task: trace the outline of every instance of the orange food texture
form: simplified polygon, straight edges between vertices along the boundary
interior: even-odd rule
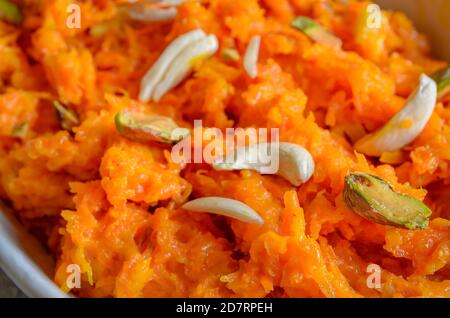
[[[420,137],[399,152],[385,153],[379,161],[354,152],[353,142],[384,125],[404,104],[422,72],[430,74],[448,64],[431,58],[429,44],[403,13],[384,11],[380,30],[368,29],[364,21],[368,1],[308,0],[226,0],[188,1],[180,6],[174,22],[144,23],[129,20],[123,11],[124,1],[85,1],[81,3],[81,29],[69,29],[66,24],[68,0],[22,1],[24,21],[20,27],[0,21],[0,197],[14,208],[19,219],[49,247],[57,261],[54,280],[64,291],[85,297],[450,297],[450,99],[442,99]],[[313,155],[316,167],[312,179],[296,189],[280,177],[248,171],[218,172],[206,164],[177,165],[170,159],[170,147],[128,140],[115,131],[114,114],[127,110],[170,116],[181,126],[192,128],[194,119],[202,119],[204,128],[256,127],[279,128],[280,140],[300,144]],[[344,177],[353,170],[376,174],[389,182],[395,190],[425,201],[433,210],[429,228],[422,231],[412,231],[376,224],[353,213],[343,201]],[[196,65],[192,74],[157,103],[142,104],[137,100],[140,80],[168,44],[179,35],[198,27],[219,37],[220,48],[214,57]],[[216,215],[184,211],[180,206],[190,198],[218,195],[244,202],[260,214],[265,223],[259,226]],[[342,51],[315,42],[289,24],[297,14],[314,18],[343,41]],[[251,36],[262,35],[257,77],[251,80],[245,73],[242,59]],[[69,131],[63,130],[51,102],[58,100],[77,113],[81,123]],[[68,265],[77,264],[81,272],[81,288],[67,288]],[[380,265],[382,287],[373,289],[367,284],[369,264]],[[226,47],[239,51],[240,61],[225,60],[220,53]],[[13,129],[26,122],[27,133],[14,137]]]

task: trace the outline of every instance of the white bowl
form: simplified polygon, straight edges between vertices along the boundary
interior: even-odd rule
[[[433,55],[438,58],[445,60],[450,61],[450,0],[375,0],[381,7],[398,11],[402,11],[410,18],[414,21],[415,26],[420,32],[425,33],[431,42],[433,49]]]
[[[10,211],[0,204],[0,210],[4,210],[4,214],[0,212],[0,266],[13,282],[29,297],[69,297],[56,286],[51,279],[54,272],[54,265],[52,259],[32,236],[27,233],[15,219]],[[436,56],[450,61],[450,18],[450,0],[445,0],[377,0],[383,8],[389,8],[404,11],[415,23],[419,30],[427,34],[432,42],[434,50]]]
[[[54,265],[52,258],[37,241],[37,240],[24,230],[20,223],[16,220],[11,211],[0,203],[0,266],[6,274],[24,294],[30,297],[60,298],[69,297],[57,287],[49,277],[53,277]]]

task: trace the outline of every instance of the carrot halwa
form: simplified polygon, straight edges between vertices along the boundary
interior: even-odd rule
[[[24,20],[19,24],[0,19],[0,197],[12,206],[21,222],[44,243],[56,258],[55,283],[65,291],[81,297],[450,297],[450,94],[438,100],[428,124],[414,141],[401,149],[373,158],[357,152],[353,144],[366,134],[376,131],[401,109],[418,84],[421,73],[432,74],[448,65],[432,58],[426,37],[418,32],[402,12],[383,11],[381,27],[369,28],[363,23],[369,1],[347,0],[222,0],[186,1],[178,6],[174,21],[146,22],[131,20],[123,11],[127,1],[99,0],[77,1],[81,14],[80,28],[67,27],[69,0],[17,0]],[[256,127],[279,128],[280,140],[304,146],[314,158],[315,168],[312,179],[296,188],[277,175],[262,175],[253,171],[215,171],[210,165],[194,163],[183,166],[171,161],[170,146],[126,139],[115,129],[114,115],[124,111],[149,113],[170,117],[182,127],[193,128],[193,120],[201,119],[205,128]],[[394,190],[425,202],[433,210],[428,226],[420,231],[373,223],[350,210],[343,199],[345,176],[354,171],[366,172],[386,180]],[[192,73],[158,102],[141,103],[138,98],[141,78],[176,37],[198,28],[217,37],[220,49],[212,57],[196,62]],[[265,224],[252,224],[214,214],[189,212],[180,208],[187,200],[209,196],[225,197],[241,201],[259,213]],[[342,48],[315,41],[290,25],[296,16],[310,16],[342,41]],[[241,62],[250,40],[257,35],[261,37],[257,77],[251,78]],[[65,130],[52,104],[57,101],[77,114],[79,122]],[[68,265],[78,264],[82,273],[82,288],[67,289]],[[369,264],[381,266],[381,287],[372,288],[367,284]],[[234,49],[234,59],[223,54],[224,49]]]

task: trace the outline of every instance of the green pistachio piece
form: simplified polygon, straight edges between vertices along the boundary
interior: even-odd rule
[[[25,137],[28,132],[29,128],[29,126],[27,122],[23,122],[14,126],[14,127],[11,132],[11,136],[18,138],[22,138]]]
[[[66,130],[70,131],[73,127],[79,125],[80,121],[78,115],[74,111],[69,109],[62,104],[58,101],[53,101],[53,105],[57,112],[60,119],[61,127]]]
[[[450,93],[450,67],[438,71],[431,76],[433,80],[437,83],[438,97],[438,99],[440,99],[449,93]]]
[[[0,0],[0,19],[1,19],[7,22],[15,24],[21,24],[23,20],[23,16],[20,10],[17,5],[7,0]]]
[[[237,61],[240,59],[240,55],[238,51],[236,49],[232,48],[224,48],[222,52],[222,58],[226,61]]]
[[[191,133],[188,129],[179,127],[171,118],[157,115],[149,115],[140,113],[128,112],[127,111],[116,114],[115,119],[116,127],[120,134],[129,139],[140,141],[153,141],[172,144],[180,141]]]
[[[327,30],[320,24],[314,20],[310,18],[303,16],[299,16],[292,21],[291,26],[303,32],[309,37],[316,42],[323,44],[328,45],[339,48],[343,47],[342,46],[342,41],[337,37],[333,34]]]
[[[94,25],[89,29],[89,33],[92,37],[97,38],[101,37],[108,32],[108,26],[105,24],[96,24],[98,25]]]
[[[418,229],[425,229],[428,225],[428,219],[432,212],[424,203],[414,198],[395,192],[391,186],[385,181],[379,177],[364,173],[356,172],[345,177],[344,200],[348,207],[361,216],[374,222],[381,224],[395,226],[413,230]]]

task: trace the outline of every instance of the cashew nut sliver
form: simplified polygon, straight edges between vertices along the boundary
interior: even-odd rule
[[[181,4],[187,0],[160,0],[160,5],[165,6],[177,6]]]
[[[177,38],[166,48],[157,61],[148,71],[144,76],[141,82],[139,96],[139,100],[144,103],[150,100],[156,86],[163,77],[169,66],[175,59],[180,52],[189,45],[202,38],[206,38],[206,34],[200,28],[181,35]]]
[[[193,64],[196,60],[208,58],[216,52],[218,48],[218,38],[214,35],[210,35],[206,37],[198,40],[184,48],[178,55],[168,69],[163,79],[156,87],[153,96],[153,100],[157,102],[160,100],[163,95],[176,86],[192,71]]]
[[[275,174],[282,177],[288,181],[294,186],[298,186],[310,179],[314,172],[315,164],[312,156],[306,149],[297,144],[285,142],[280,142],[278,145],[278,155],[279,165],[278,170]],[[270,143],[261,143],[244,147],[240,147],[236,149],[233,162],[214,161],[212,165],[215,170],[243,170],[245,169],[257,171],[258,173],[265,174],[268,172],[264,169],[268,166],[257,161],[261,153],[269,153],[267,150],[274,145]],[[272,157],[272,160],[277,159]]]
[[[155,4],[157,4],[163,6],[177,6],[186,1],[184,0],[144,0],[144,3]]]
[[[157,22],[172,21],[176,17],[177,13],[177,9],[173,7],[165,8],[157,8],[159,7],[151,8],[145,8],[145,6],[136,5],[128,9],[128,15],[134,20],[145,22]]]
[[[244,222],[258,224],[263,224],[264,221],[259,214],[250,207],[242,202],[235,200],[227,198],[219,197],[206,197],[202,198],[196,199],[186,203],[182,207],[183,209],[194,212],[201,212],[212,213],[230,217],[240,220]]]
[[[306,149],[299,145],[292,143],[282,142],[280,143],[279,154],[280,158],[279,165],[279,169],[277,174],[290,182],[293,186],[299,186],[303,183],[307,182],[311,178],[313,174],[315,169],[315,165],[314,160],[311,154]]]
[[[260,48],[261,36],[253,36],[249,42],[245,53],[243,62],[244,68],[248,74],[251,78],[256,78],[256,77],[258,73],[258,66],[257,68],[258,62],[259,52]]]
[[[424,129],[430,118],[435,108],[437,96],[437,86],[435,81],[423,73],[420,78],[420,82],[418,87],[411,95],[402,109],[388,121],[386,125],[377,131],[362,138],[355,145],[355,149],[360,152],[370,156],[379,156],[384,152],[391,152],[402,148],[416,139]]]

